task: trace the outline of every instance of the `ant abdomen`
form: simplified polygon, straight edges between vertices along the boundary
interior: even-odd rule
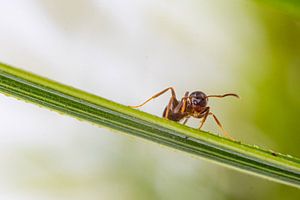
[[[163,113],[162,117],[169,119],[173,121],[179,122],[177,121],[179,121],[184,117],[181,113],[177,112],[175,112],[177,113],[173,112],[173,110],[169,110],[168,115],[169,116],[166,116],[167,112],[166,114],[167,110],[167,106],[166,106]]]

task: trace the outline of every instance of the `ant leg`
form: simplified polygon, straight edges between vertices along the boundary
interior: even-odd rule
[[[205,112],[204,110],[205,114],[202,120],[201,121],[201,125],[200,123],[199,129],[201,129],[205,122],[210,112],[209,113],[210,107],[207,107],[206,111]]]
[[[176,113],[178,113],[180,111],[181,114],[185,113],[187,105],[187,100],[189,93],[190,92],[186,92],[184,96],[176,107],[175,107],[173,112]]]
[[[186,118],[182,124],[185,125],[190,117],[186,117]]]
[[[183,97],[181,102],[183,102],[183,104],[181,108],[181,114],[182,114],[186,111],[187,105],[187,99],[189,95],[189,92],[186,92],[184,96],[185,97]]]
[[[168,118],[170,110],[174,100],[174,96],[172,95],[166,108],[166,112],[165,112],[163,117],[166,118]]]
[[[210,112],[209,115],[212,115],[215,121],[219,127],[222,131],[225,136],[232,140],[236,140],[228,134],[227,131],[225,131],[221,123],[220,122],[214,114]]]
[[[166,91],[171,90],[172,96],[171,98],[176,99],[176,97],[174,89],[172,87],[168,87],[170,88],[167,88],[160,92],[154,95],[147,100],[143,103],[139,105],[135,106],[129,106],[133,108],[138,108],[144,105],[150,101],[161,95],[165,93]],[[169,108],[169,105],[168,106]]]
[[[187,116],[186,111],[185,113],[187,105],[187,100],[189,93],[190,92],[186,92],[184,96],[178,104],[178,100],[175,98],[174,100],[173,95],[171,98],[165,112],[164,113],[163,117],[168,118],[168,117],[169,112],[172,106],[172,109],[173,107],[172,112],[176,114],[180,114],[182,117]],[[187,120],[188,119],[186,119],[183,124],[185,124]],[[175,105],[173,105],[173,101],[175,101]]]

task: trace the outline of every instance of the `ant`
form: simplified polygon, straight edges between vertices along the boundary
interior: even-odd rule
[[[199,129],[201,129],[209,115],[212,115],[215,121],[225,136],[233,140],[233,139],[224,129],[222,125],[215,115],[210,111],[210,107],[206,105],[208,104],[208,99],[213,97],[217,98],[221,98],[231,96],[239,98],[237,94],[232,93],[228,93],[223,95],[207,95],[200,91],[196,91],[191,93],[191,94],[187,91],[180,101],[176,97],[175,90],[171,87],[169,87],[154,95],[147,100],[143,103],[139,105],[135,106],[129,106],[135,109],[141,107],[150,101],[158,97],[166,92],[170,90],[172,95],[167,106],[165,108],[163,113],[163,117],[170,120],[178,122],[184,119],[183,124],[187,124],[186,123],[190,117],[198,118],[202,118]]]

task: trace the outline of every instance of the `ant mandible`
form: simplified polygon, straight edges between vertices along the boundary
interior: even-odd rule
[[[172,95],[167,106],[165,108],[163,113],[163,117],[168,119],[174,121],[178,122],[184,119],[183,124],[187,124],[186,123],[190,117],[198,118],[202,118],[199,129],[201,129],[209,115],[212,115],[215,121],[226,137],[233,139],[224,129],[222,125],[215,115],[210,111],[210,107],[206,105],[208,102],[208,98],[216,97],[217,98],[222,98],[227,96],[231,96],[239,98],[237,94],[232,93],[228,93],[223,95],[207,95],[200,91],[196,91],[191,93],[191,94],[187,91],[180,101],[176,97],[175,90],[171,87],[169,87],[154,95],[147,100],[143,103],[139,105],[135,106],[129,106],[133,108],[137,108],[141,107],[150,101],[158,97],[166,92],[170,89]]]

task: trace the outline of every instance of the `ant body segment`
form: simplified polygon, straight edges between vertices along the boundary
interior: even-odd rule
[[[211,115],[218,126],[222,131],[224,135],[231,139],[233,139],[224,129],[220,122],[214,114],[210,112],[210,108],[207,104],[209,98],[222,98],[227,96],[231,96],[239,98],[237,94],[232,93],[228,93],[223,95],[207,95],[201,91],[197,91],[190,93],[187,91],[183,97],[179,101],[176,97],[175,91],[171,86],[154,95],[147,100],[143,103],[139,105],[135,106],[129,106],[133,108],[137,108],[141,107],[150,101],[158,97],[166,92],[170,90],[172,94],[168,104],[165,108],[163,113],[163,117],[168,119],[174,121],[178,122],[184,119],[183,124],[187,124],[186,123],[190,117],[202,119],[198,129],[201,129],[205,122],[208,116]]]

